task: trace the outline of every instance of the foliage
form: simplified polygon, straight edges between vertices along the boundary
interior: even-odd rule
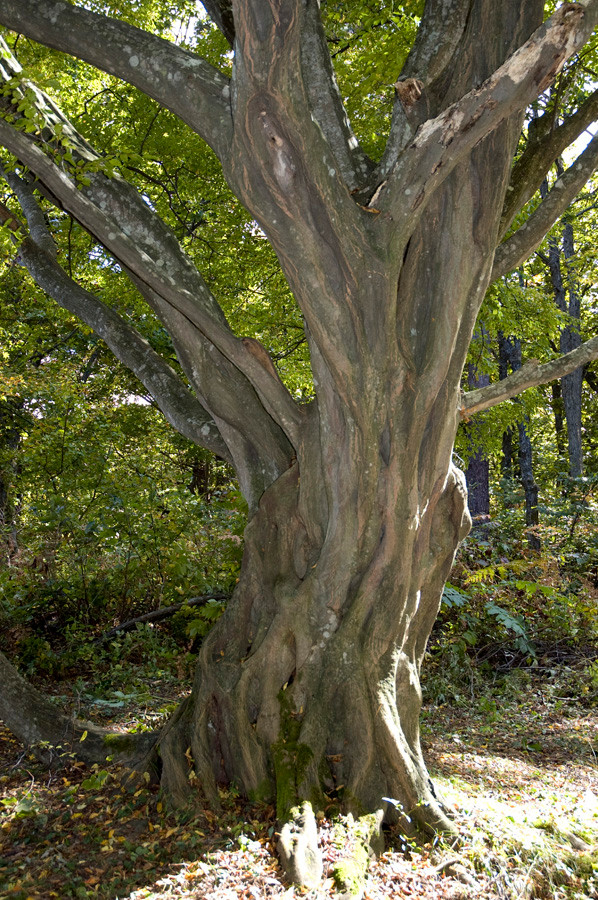
[[[324,14],[335,72],[350,121],[365,151],[377,160],[381,155],[390,124],[394,94],[394,89],[389,73],[399,71],[406,58],[415,36],[423,5],[421,0],[386,6],[366,0],[351,3],[327,2]]]
[[[582,704],[595,705],[598,694],[594,688],[598,641],[598,588],[593,551],[597,532],[595,510],[585,505],[582,518],[576,503],[562,496],[550,522],[538,528],[542,550],[532,553],[525,540],[525,530],[520,507],[508,506],[490,523],[473,531],[461,546],[450,581],[444,590],[440,614],[430,641],[428,667],[424,674],[424,693],[431,701],[465,703],[473,685],[482,685],[490,678],[502,677],[520,667],[545,674],[547,682],[556,684],[555,693],[576,698]],[[586,554],[578,552],[584,545]]]
[[[17,434],[17,440],[0,442],[0,470],[15,509],[15,519],[5,523],[5,540],[14,532],[15,549],[0,565],[0,613],[7,628],[4,639],[6,649],[17,649],[26,671],[58,672],[66,665],[61,653],[68,649],[71,664],[77,656],[84,665],[89,641],[101,630],[141,612],[213,590],[230,590],[238,575],[245,507],[225,465],[212,462],[208,454],[173,433],[126,372],[69,316],[49,318],[46,300],[34,289],[19,285],[9,271],[0,286],[6,301],[1,305],[0,324],[9,365],[3,370],[0,427]],[[184,643],[202,635],[221,607],[194,612],[188,627],[193,631],[179,636]]]

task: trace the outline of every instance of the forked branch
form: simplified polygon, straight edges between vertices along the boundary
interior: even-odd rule
[[[582,103],[577,111],[571,115],[560,125],[550,129],[536,141],[531,140],[524,152],[513,167],[510,185],[505,199],[500,228],[500,239],[504,237],[515,217],[540,187],[551,165],[598,117],[598,89]]]
[[[567,3],[561,7],[479,88],[470,92],[443,112],[420,127],[413,141],[401,154],[385,188],[379,193],[376,205],[389,210],[398,222],[410,218],[416,210],[424,211],[425,201],[469,151],[507,117],[523,109],[547,87],[569,57],[577,51],[590,37],[598,21],[598,0],[588,0],[587,5]]]
[[[0,143],[30,168],[61,203],[88,231],[98,239],[121,264],[184,316],[236,367],[246,376],[259,394],[273,419],[291,436],[296,439],[301,420],[300,410],[278,377],[265,367],[229,329],[223,317],[215,315],[212,304],[206,301],[210,295],[207,290],[198,293],[190,289],[185,282],[178,285],[166,269],[165,260],[153,258],[95,203],[86,197],[63,171],[23,134],[0,120]]]
[[[413,45],[401,72],[397,85],[415,83],[426,95],[429,85],[438,78],[450,63],[463,32],[472,0],[426,0],[421,22]],[[391,128],[384,152],[376,173],[379,182],[386,178],[396,162],[400,153],[408,143],[421,122],[418,109],[406,107],[402,92],[397,88],[394,101]]]

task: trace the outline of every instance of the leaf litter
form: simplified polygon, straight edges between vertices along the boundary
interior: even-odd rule
[[[516,900],[588,900],[598,897],[598,714],[574,705],[558,706],[535,684],[508,700],[433,707],[425,713],[422,727],[424,750],[436,787],[451,812],[459,832],[457,840],[419,844],[390,830],[386,834],[387,850],[370,864],[362,900],[408,897],[447,900]],[[320,900],[336,896],[331,868],[344,851],[339,817],[321,810],[318,825],[325,870],[321,886],[309,892],[286,884],[275,853],[276,816],[272,806],[248,804],[232,792],[222,793],[222,810],[217,814],[199,802],[194,810],[171,811],[155,786],[143,784],[133,791],[124,784],[117,766],[90,769],[75,761],[57,772],[46,769],[0,725],[0,897],[15,900],[45,900],[85,897],[109,900],[232,900],[275,897]],[[125,710],[130,722],[135,711]]]

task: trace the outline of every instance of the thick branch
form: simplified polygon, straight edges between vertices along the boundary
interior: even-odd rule
[[[173,427],[191,440],[231,462],[230,454],[213,420],[172,369],[134,329],[130,326],[113,310],[92,294],[83,289],[67,275],[57,262],[55,245],[45,223],[42,211],[28,185],[14,173],[2,172],[3,176],[17,196],[31,229],[31,237],[26,237],[19,247],[19,259],[26,267],[36,282],[62,306],[70,311],[87,324],[104,340],[116,356],[139,378]],[[8,224],[18,240],[17,233],[25,230],[7,208],[0,204],[0,220]]]
[[[550,167],[554,162],[598,117],[598,89],[584,101],[576,112],[567,118],[563,124],[550,130],[538,140],[531,142],[513,167],[510,185],[505,199],[500,228],[500,238],[504,237],[516,215],[538,190]],[[552,114],[548,111],[545,116]]]
[[[417,128],[427,116],[425,96],[428,88],[443,72],[452,59],[464,29],[472,0],[426,0],[424,11],[415,41],[401,72],[397,85],[390,132],[384,152],[376,173],[379,182],[386,178],[398,159],[399,154],[411,139]],[[400,84],[417,84],[424,97],[418,104],[406,102],[404,93],[400,89]]]
[[[332,151],[338,167],[350,190],[358,189],[375,166],[361,149],[349,123],[338,88],[321,19],[319,1],[310,0],[306,5],[305,20],[301,38],[302,77],[306,87],[313,114]],[[236,36],[232,0],[202,0],[204,8],[232,47]]]
[[[497,248],[490,281],[494,281],[523,263],[540,244],[550,229],[569,206],[577,194],[592,175],[598,166],[598,136],[596,136],[575,162],[557,180],[548,195],[527,220],[512,236]]]
[[[179,360],[202,405],[212,418],[227,446],[237,472],[242,489],[252,509],[265,488],[288,467],[292,450],[276,419],[268,413],[248,378],[170,303],[128,267],[121,254],[118,236],[122,231],[144,259],[154,260],[170,284],[184,288],[220,330],[230,331],[225,316],[196,268],[187,257],[172,232],[147,204],[133,186],[117,175],[108,178],[101,172],[91,171],[78,186],[77,195],[91,201],[90,207],[104,224],[104,231],[115,240],[112,253],[171,334]],[[11,84],[11,92],[3,99],[7,113],[16,118],[16,129],[20,120],[19,105],[26,91],[34,96],[38,119],[42,123],[40,137],[9,132],[20,144],[12,149],[39,177],[37,185],[44,196],[62,210],[66,207],[56,183],[51,189],[44,181],[44,166],[55,175],[57,167],[40,151],[45,150],[61,165],[65,138],[75,163],[91,163],[94,169],[102,159],[78,133],[51,99],[29,81]],[[0,77],[7,79],[20,74],[20,67],[3,41]],[[61,179],[57,185],[69,185],[68,166]],[[262,355],[274,370],[264,349]]]
[[[402,70],[400,78],[416,78],[423,81],[426,86],[438,78],[452,61],[454,52],[462,36],[470,9],[472,5],[472,0],[426,0],[421,22],[415,41]]]
[[[375,278],[367,225],[371,217],[362,211],[349,193],[324,136],[313,115],[304,82],[296,76],[301,67],[303,19],[308,14],[304,2],[288,3],[282,16],[271,5],[251,0],[234,4],[237,32],[234,82],[237,114],[229,182],[265,231],[278,256],[292,292],[306,319],[314,367],[316,344],[339,393],[348,398],[357,396],[359,392],[347,386],[356,373],[351,361],[366,356],[368,351],[363,319],[363,290],[366,277],[373,288]]]
[[[30,233],[35,243],[53,259],[57,259],[57,248],[48,228],[43,212],[32,193],[21,179],[13,172],[7,171],[0,167],[0,174],[7,182],[16,195],[27,220]]]
[[[232,125],[229,98],[229,79],[204,60],[164,40],[126,23],[74,6],[66,0],[0,0],[0,23],[40,43],[79,58],[134,85],[180,117],[209,144],[220,158],[226,158],[230,144]]]
[[[179,285],[168,271],[168,260],[155,253],[153,258],[102,209],[84,195],[64,172],[24,135],[0,120],[0,142],[14,155],[31,168],[68,211],[116,257],[128,270],[193,323],[208,340],[249,379],[265,403],[271,416],[295,440],[301,420],[300,409],[295,403],[273,369],[267,368],[245,344],[233,335],[222,316],[215,313],[211,296],[206,287],[198,293],[196,287],[186,279]],[[112,200],[111,192],[107,193],[106,199]]]
[[[531,360],[507,378],[483,388],[463,394],[460,409],[461,419],[467,419],[472,415],[494,406],[521,393],[527,389],[559,379],[578,368],[598,358],[598,337],[594,337],[584,343],[578,348],[554,360],[541,364],[536,360]]]
[[[306,7],[305,21],[301,37],[301,52],[302,74],[307,90],[311,110],[329,145],[342,176],[350,190],[355,190],[363,184],[374,169],[374,165],[362,150],[352,130],[339,92],[321,19],[319,1],[309,0]]]
[[[587,42],[598,21],[598,0],[589,0],[587,6],[566,3],[478,89],[471,91],[441,114],[420,127],[413,142],[403,151],[386,185],[376,199],[376,207],[390,211],[397,220],[407,220],[417,209],[424,210],[424,202],[471,149],[505,119],[524,108],[546,88],[568,58]]]
[[[143,384],[165,416],[175,429],[198,445],[212,451],[232,463],[230,454],[213,420],[173,370],[146,341],[113,310],[92,294],[75,283],[49,254],[37,246],[31,238],[27,238],[19,247],[18,259],[27,269],[38,285],[61,305],[87,324],[103,339],[118,359],[132,371]]]
[[[202,0],[202,3],[207,13],[225,37],[231,47],[234,45],[235,34],[235,30],[232,6],[232,0]]]

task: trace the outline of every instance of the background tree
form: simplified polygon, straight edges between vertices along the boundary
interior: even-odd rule
[[[249,509],[240,582],[226,611],[202,646],[192,694],[155,743],[163,785],[176,799],[188,796],[188,747],[204,792],[216,802],[218,785],[234,782],[249,796],[276,796],[281,817],[294,801],[336,791],[346,809],[377,810],[389,796],[386,814],[430,829],[451,827],[426,772],[419,741],[420,665],[456,548],[469,527],[463,477],[450,461],[459,419],[570,371],[598,355],[598,338],[545,365],[530,362],[501,383],[460,395],[460,381],[477,315],[490,279],[500,279],[527,258],[592,174],[598,160],[598,139],[594,139],[519,227],[495,249],[540,185],[555,157],[587,127],[587,101],[523,152],[513,169],[525,108],[546,89],[567,60],[584,49],[598,18],[598,1],[562,5],[544,25],[541,0],[497,4],[488,0],[428,0],[423,10],[406,4],[399,13],[416,32],[408,54],[392,16],[375,31],[395,82],[391,121],[385,134],[392,90],[370,89],[354,107],[354,135],[333,75],[325,28],[340,48],[358,42],[361,3],[322,17],[317,2],[205,2],[222,35],[190,48],[159,38],[173,26],[173,13],[161,3],[119,7],[119,18],[57,1],[0,0],[0,22],[14,31],[85,61],[133,85],[182,120],[208,144],[219,161],[226,182],[246,210],[243,240],[272,247],[301,315],[313,377],[313,399],[285,380],[285,371],[256,337],[233,333],[200,258],[186,246],[213,208],[201,201],[196,168],[180,174],[195,196],[192,218],[179,206],[172,165],[158,209],[135,179],[136,158],[111,146],[110,123],[98,103],[99,124],[86,136],[79,134],[48,94],[25,80],[8,49],[1,60],[6,84],[0,141],[7,152],[3,172],[11,193],[2,212],[21,265],[55,300],[89,325],[137,376],[175,429],[234,465]],[[170,333],[179,363],[171,365],[134,326],[140,296]],[[94,238],[84,271],[62,266],[65,224],[62,209]],[[110,272],[131,304],[106,304],[100,286]],[[374,135],[358,140],[365,104],[373,108]],[[186,131],[181,153],[196,160]]]

